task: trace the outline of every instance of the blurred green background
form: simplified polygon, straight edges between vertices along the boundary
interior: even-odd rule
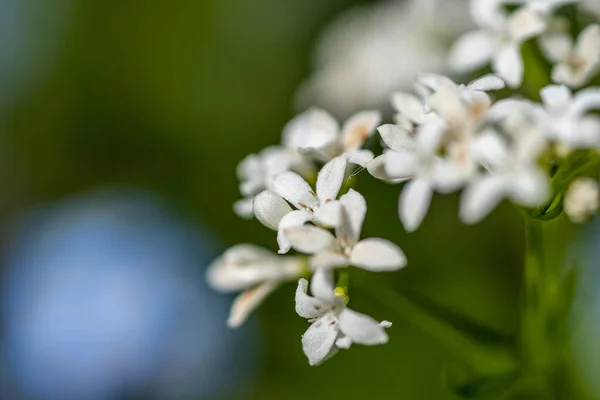
[[[163,196],[193,220],[201,222],[227,245],[248,241],[274,249],[274,233],[254,221],[240,220],[232,211],[232,203],[239,198],[234,167],[247,154],[278,142],[283,125],[299,110],[293,110],[293,95],[299,83],[310,74],[312,48],[322,29],[339,13],[362,2],[357,0],[230,0],[118,1],[80,0],[48,2],[29,1],[25,10],[29,25],[22,27],[31,46],[30,53],[7,53],[5,63],[13,67],[2,70],[0,160],[2,190],[1,217],[4,222],[28,207],[114,184],[144,188]],[[436,197],[421,230],[408,236],[395,215],[399,186],[384,185],[361,173],[357,188],[366,195],[369,206],[364,234],[391,238],[403,248],[410,262],[404,271],[384,277],[391,285],[411,291],[508,334],[516,331],[523,248],[521,217],[505,204],[483,223],[469,228],[458,223],[456,196]],[[281,288],[253,317],[259,323],[262,355],[257,382],[246,389],[242,399],[454,399],[442,379],[443,369],[454,360],[431,337],[393,315],[393,311],[366,295],[352,296],[352,308],[392,322],[389,345],[370,348],[355,346],[318,367],[310,368],[301,350],[300,337],[308,324],[293,312],[294,283]]]

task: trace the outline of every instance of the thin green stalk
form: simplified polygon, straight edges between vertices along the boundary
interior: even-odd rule
[[[556,354],[548,329],[550,324],[551,312],[550,308],[553,300],[551,290],[554,286],[555,277],[546,260],[542,229],[542,222],[536,221],[526,221],[526,258],[524,276],[524,287],[521,332],[521,346],[524,370],[530,375],[543,380],[550,376]]]
[[[374,279],[370,279],[367,284],[369,294],[384,304],[404,320],[436,340],[456,357],[482,376],[496,376],[508,374],[514,371],[517,367],[516,359],[510,350],[504,346],[483,344],[474,339],[445,321],[428,312],[428,310],[420,306],[387,285],[381,283]]]

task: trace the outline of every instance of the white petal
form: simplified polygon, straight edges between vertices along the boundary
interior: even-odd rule
[[[370,238],[362,240],[356,244],[352,251],[350,258],[352,265],[367,270],[376,272],[383,271],[394,271],[406,266],[406,257],[399,247],[387,240],[378,238]]]
[[[482,77],[472,82],[468,85],[468,89],[472,90],[483,91],[502,90],[505,86],[505,82],[500,78],[494,75],[490,74]]]
[[[539,168],[529,167],[531,168],[521,168],[515,175],[511,181],[511,196],[514,201],[519,204],[528,207],[534,207],[543,205],[548,199],[550,195],[550,189],[549,180],[545,173]]]
[[[285,147],[298,149],[301,148],[320,148],[336,139],[339,130],[339,126],[336,120],[327,112],[321,109],[313,108],[297,116],[288,123],[284,129],[282,141]]]
[[[444,85],[433,95],[431,96],[429,101],[432,108],[442,119],[448,122],[452,126],[460,126],[468,118],[466,105],[464,104],[455,87]],[[421,131],[425,125],[436,124],[440,127],[440,122],[437,120],[433,120],[422,126]],[[419,138],[421,135],[419,131]]]
[[[313,226],[306,225],[301,227],[286,229],[284,232],[294,249],[302,253],[309,254],[314,254],[329,249],[335,248],[336,240],[330,232],[320,228]]]
[[[336,157],[323,166],[323,167],[318,174],[316,186],[316,193],[321,203],[323,203],[327,200],[332,200],[336,199],[344,180],[347,161],[344,157]]]
[[[456,85],[451,79],[445,76],[437,74],[429,73],[420,73],[418,76],[418,84],[424,86],[432,91],[436,92],[443,86],[449,86],[451,87]],[[427,98],[430,95],[429,90],[426,94]]]
[[[475,160],[492,166],[497,168],[506,164],[508,157],[508,147],[504,138],[499,134],[493,130],[487,129],[472,141],[469,151],[475,159]]]
[[[330,251],[327,251],[318,253],[310,259],[310,264],[315,270],[322,269],[329,269],[341,267],[349,265],[349,261],[346,257],[339,253]]]
[[[415,123],[419,124],[423,122],[425,118],[424,106],[422,101],[413,95],[409,93],[403,92],[397,92],[392,95],[392,103],[395,108],[400,114],[405,116],[411,121]]]
[[[245,244],[241,244],[228,249],[223,255],[212,262],[208,267],[205,274],[208,282],[214,289],[225,292],[244,290],[255,286],[265,281],[282,281],[290,279],[295,279],[300,276],[304,268],[300,257],[280,257],[269,251],[257,246]]]
[[[465,34],[455,42],[450,51],[448,62],[451,68],[458,72],[468,72],[483,66],[489,62],[494,50],[494,44],[493,39],[487,31],[476,31]]]
[[[439,147],[445,131],[446,125],[441,119],[433,119],[420,126],[417,137],[417,150],[424,155],[430,155],[436,153]],[[457,114],[451,116],[454,118],[458,116]]]
[[[488,111],[487,118],[492,121],[497,121],[512,117],[516,114],[521,114],[529,112],[537,106],[537,104],[528,100],[516,99],[510,98],[500,100],[494,103]]]
[[[578,148],[596,148],[600,147],[600,118],[596,115],[588,115],[580,120],[580,122],[577,127],[576,136],[569,144]]]
[[[399,206],[399,215],[406,231],[411,232],[415,231],[420,225],[428,211],[432,199],[433,191],[430,183],[420,179],[416,179],[407,183],[403,189],[400,197]]]
[[[514,40],[518,43],[522,42],[543,32],[546,28],[546,24],[543,18],[538,13],[526,8],[522,8],[514,12],[510,17],[508,28],[509,33]]]
[[[338,348],[344,349],[348,349],[350,348],[352,344],[352,340],[349,337],[345,336],[338,339],[337,339],[335,343]]]
[[[235,213],[242,218],[247,219],[252,219],[254,216],[253,208],[253,204],[254,198],[252,197],[248,197],[239,200],[234,203],[233,208]]]
[[[466,181],[474,171],[472,164],[473,161],[468,159],[469,155],[465,155],[466,160],[461,162],[466,165],[460,165],[453,161],[446,159],[437,159],[433,168],[433,180],[436,190],[440,193],[451,193],[463,186]]]
[[[385,173],[386,156],[387,152],[370,161],[366,166],[367,170],[369,174],[378,179],[383,180],[387,180],[391,178]]]
[[[550,85],[545,87],[540,91],[540,95],[545,106],[552,110],[561,112],[565,110],[569,107],[572,97],[571,92],[566,86],[562,85]]]
[[[384,168],[385,176],[392,178],[411,178],[415,173],[419,164],[419,158],[415,154],[404,151],[401,152],[392,151],[385,153]]]
[[[311,207],[316,205],[318,201],[309,184],[299,175],[290,171],[286,171],[276,176],[273,181],[271,189],[285,199],[300,209],[304,208],[307,206]]]
[[[355,164],[363,168],[366,168],[367,164],[373,160],[374,156],[373,152],[366,150],[358,150],[354,151],[345,153],[345,157],[346,157],[349,163]]]
[[[392,326],[392,322],[385,320],[379,323],[380,326],[384,328],[390,328]]]
[[[548,34],[540,37],[538,41],[542,50],[547,58],[554,63],[562,62],[568,59],[573,48],[573,43],[571,38],[569,35],[560,33],[561,34]]]
[[[287,229],[299,227],[303,226],[307,222],[313,220],[313,216],[309,213],[303,210],[296,210],[298,211],[293,211],[285,215],[281,220],[278,227],[278,231],[277,240],[279,247],[278,253],[283,254],[287,253],[291,248],[291,243],[287,237],[285,233]]]
[[[339,225],[341,216],[341,204],[337,201],[331,201],[316,208],[314,214],[316,222],[320,225],[328,227],[335,227]]]
[[[505,15],[502,11],[502,0],[475,0],[469,2],[469,11],[477,25],[490,28],[499,28],[505,19]]]
[[[515,44],[508,44],[500,49],[494,57],[492,61],[494,72],[504,79],[509,87],[515,88],[521,86],[523,75],[523,61],[521,57],[520,48]]]
[[[460,215],[462,221],[467,224],[473,224],[479,222],[484,218],[500,203],[504,196],[506,191],[506,181],[504,176],[494,175],[490,174],[485,176],[480,177],[472,182],[470,186],[464,191],[461,198]]]
[[[551,80],[556,83],[564,84],[572,88],[578,88],[584,85],[588,81],[589,77],[587,73],[582,69],[574,69],[567,64],[558,64],[553,68]]]
[[[588,111],[594,109],[600,109],[600,88],[596,87],[590,87],[579,91],[573,100],[571,107],[570,112],[576,115],[582,115]]]
[[[280,222],[284,216],[292,211],[292,210],[288,203],[280,196],[274,192],[266,190],[260,193],[254,198],[253,208],[254,214],[259,222],[260,222],[267,227],[273,230],[277,230]]]
[[[596,63],[600,57],[600,25],[590,25],[580,33],[575,50],[575,57],[586,60],[590,63]]]
[[[363,111],[352,116],[346,123],[343,128],[342,133],[343,146],[345,151],[350,151],[359,149],[374,132],[381,119],[381,114],[377,111]]]
[[[344,309],[338,316],[339,325],[342,332],[355,343],[366,345],[373,345],[384,344],[388,342],[388,336],[384,328],[380,326],[376,320],[368,316],[349,309]]]
[[[360,237],[362,226],[364,222],[367,210],[367,206],[365,198],[358,192],[352,189],[350,189],[346,194],[341,197],[339,201],[343,208],[340,223],[336,231],[336,235],[338,239],[345,238],[350,246],[357,242]]]
[[[268,281],[252,289],[246,291],[237,296],[232,305],[227,323],[230,328],[236,328],[242,325],[246,320],[251,312],[255,310],[265,299],[269,295],[277,288],[278,284],[276,282]]]
[[[330,269],[322,269],[316,269],[311,279],[310,289],[313,295],[317,298],[328,303],[333,306],[344,306],[345,300],[334,293],[335,286],[333,282],[334,278],[334,272]]]
[[[304,318],[310,319],[319,317],[329,311],[330,305],[318,299],[308,295],[308,281],[305,279],[300,279],[297,288],[295,296],[295,309],[298,315]]]
[[[337,321],[332,314],[326,314],[313,323],[307,330],[302,337],[302,344],[303,350],[308,359],[310,365],[318,365],[327,359],[335,344],[339,329]]]
[[[413,151],[416,145],[414,137],[406,130],[401,128],[396,125],[391,124],[387,124],[379,127],[377,129],[386,145],[391,149],[397,151]]]

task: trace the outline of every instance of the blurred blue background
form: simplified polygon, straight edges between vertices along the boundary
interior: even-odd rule
[[[373,348],[354,347],[317,368],[309,368],[299,342],[307,323],[293,312],[293,283],[278,290],[242,330],[227,331],[225,322],[231,297],[216,294],[202,281],[205,266],[229,245],[246,241],[274,249],[274,234],[254,221],[242,221],[232,213],[232,203],[239,198],[234,166],[246,155],[278,141],[283,125],[302,107],[321,101],[294,95],[319,64],[313,50],[321,33],[338,14],[360,5],[365,11],[378,2],[355,0],[267,0],[251,2],[245,0],[107,1],[93,0],[0,0],[0,200],[1,254],[0,398],[10,400],[222,399],[352,399],[356,398],[455,399],[441,379],[444,368],[454,361],[437,343],[367,296],[353,296],[353,308],[393,323],[389,345]],[[505,204],[482,224],[466,228],[457,221],[457,197],[436,198],[421,230],[408,236],[395,217],[398,186],[386,186],[362,174],[358,187],[370,203],[364,234],[391,238],[404,249],[410,262],[406,271],[386,277],[389,282],[508,334],[516,332],[523,249],[520,216]],[[432,23],[431,29],[451,36],[442,26]],[[340,117],[348,108],[333,109]]]

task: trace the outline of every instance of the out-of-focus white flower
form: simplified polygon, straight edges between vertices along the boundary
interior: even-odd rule
[[[383,158],[385,174],[389,178],[399,180],[411,180],[404,187],[399,200],[399,216],[406,230],[412,232],[419,227],[429,208],[434,190],[447,192],[457,189],[463,181],[462,171],[450,162],[439,157],[437,153],[443,137],[445,127],[443,121],[438,119],[419,126],[418,130],[414,132],[404,130],[394,125],[384,125],[378,129],[385,143],[393,150],[384,154]]]
[[[572,182],[567,192],[564,203],[564,211],[572,222],[578,223],[582,223],[598,211],[600,204],[600,188],[598,183],[596,180],[589,178],[581,178]]]
[[[379,238],[371,238],[359,240],[367,209],[366,202],[363,195],[351,189],[348,193],[342,196],[339,201],[341,218],[339,223],[335,230],[335,236],[328,231],[319,227],[308,225],[287,229],[286,234],[293,248],[298,251],[312,256],[310,262],[311,266],[316,269],[328,269],[351,265],[371,271],[391,271],[400,269],[406,265],[406,259],[402,251],[394,244],[387,240]]]
[[[295,301],[296,312],[302,317],[308,319],[311,324],[302,337],[302,344],[303,350],[308,359],[310,365],[318,365],[334,355],[339,348],[347,349],[354,343],[365,345],[376,345],[388,343],[388,336],[384,328],[390,327],[391,323],[387,321],[378,322],[370,317],[347,308],[344,297],[335,295],[332,277],[328,270],[316,273],[321,276],[310,285],[313,296],[308,295],[308,281],[304,279],[299,280]]]
[[[214,289],[225,292],[243,291],[233,302],[227,324],[231,327],[238,327],[243,324],[251,312],[258,307],[267,296],[279,286],[282,282],[299,278],[305,271],[304,264],[300,257],[284,256],[278,256],[267,250],[260,247],[248,244],[240,244],[229,249],[209,266],[206,272],[207,281]]]
[[[546,134],[548,139],[568,148],[578,148],[595,147],[600,145],[600,117],[586,114],[593,109],[600,109],[600,88],[587,88],[573,96],[570,90],[565,85],[550,85],[541,90],[540,94],[543,102],[543,107],[534,107],[534,113],[538,122]]]
[[[314,73],[301,87],[298,98],[302,107],[315,104],[330,110],[340,117],[346,117],[361,109],[386,106],[386,102],[390,94],[397,90],[410,88],[414,79],[421,71],[446,72],[447,40],[464,32],[472,25],[464,11],[468,0],[418,0],[400,1],[396,0],[353,9],[339,17],[322,36],[317,48]]]
[[[290,121],[284,130],[284,142],[290,147],[298,149],[301,153],[322,162],[326,162],[338,156],[345,155],[352,162],[362,165],[374,157],[370,151],[360,151],[361,146],[374,132],[381,119],[381,114],[376,111],[360,111],[348,119],[341,130],[337,121],[327,112],[320,109],[312,108]]]
[[[534,207],[543,205],[550,195],[550,189],[549,180],[545,171],[536,164],[540,147],[537,140],[529,140],[532,138],[523,138],[513,141],[510,147],[507,140],[494,131],[490,129],[479,136],[473,145],[472,152],[475,158],[488,168],[488,172],[473,178],[461,196],[460,217],[464,223],[471,224],[481,221],[486,216],[506,197],[523,206]]]
[[[521,85],[523,77],[523,61],[521,57],[521,44],[528,39],[536,36],[543,32],[546,26],[544,19],[540,13],[527,7],[521,8],[509,15],[505,14],[502,9],[503,0],[471,0],[471,13],[474,20],[481,29],[463,35],[454,45],[449,56],[449,64],[456,72],[468,72],[483,66],[491,61],[494,72],[504,79],[509,86],[516,87]]]
[[[582,86],[587,83],[598,70],[600,63],[600,26],[596,25],[591,25],[582,31],[575,44],[567,32],[563,32],[550,34],[541,38],[540,43],[546,55],[555,65],[552,72],[552,80],[557,83],[562,83],[572,88],[577,88]]]
[[[285,146],[271,146],[264,149],[259,154],[250,154],[239,163],[237,167],[237,175],[240,182],[239,191],[245,197],[234,204],[234,211],[241,217],[250,219],[253,215],[252,207],[254,196],[269,187],[273,177],[280,173],[291,169],[304,174],[309,174],[312,170],[312,166],[294,147],[283,145]]]
[[[267,227],[278,231],[277,240],[280,248],[279,253],[286,253],[292,247],[284,231],[290,228],[304,225],[307,221],[315,221],[322,225],[334,227],[339,223],[340,213],[340,205],[336,200],[344,180],[347,163],[345,156],[339,156],[328,162],[318,173],[316,185],[316,193],[300,175],[290,171],[283,172],[274,178],[271,186],[272,190],[263,192],[255,197],[253,209],[257,219]],[[293,211],[288,202],[297,209]]]

